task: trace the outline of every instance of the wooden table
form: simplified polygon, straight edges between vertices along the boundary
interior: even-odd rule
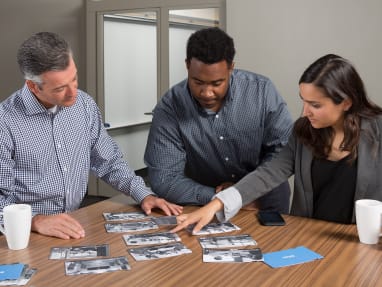
[[[138,210],[137,206],[128,206],[123,202],[128,198],[122,195],[78,210],[72,214],[85,226],[86,238],[78,240],[61,240],[32,233],[29,246],[26,250],[9,251],[4,236],[0,236],[0,264],[17,262],[28,263],[30,267],[39,269],[27,286],[45,287],[50,286],[93,286],[235,286],[335,286],[382,286],[382,245],[365,245],[359,243],[355,226],[338,224],[298,217],[284,216],[287,224],[281,227],[267,227],[259,225],[254,211],[242,211],[231,221],[242,229],[228,234],[241,234],[250,233],[264,253],[296,247],[302,245],[324,256],[323,259],[299,265],[273,269],[261,262],[247,263],[203,263],[201,249],[198,239],[184,230],[178,233],[186,246],[192,250],[192,254],[187,254],[176,257],[137,262],[128,253],[121,233],[106,233],[104,226],[103,212],[117,212]],[[66,276],[63,260],[49,260],[50,248],[56,246],[69,246],[109,243],[111,257],[127,256],[132,270],[98,274]],[[186,207],[184,211],[191,211],[195,207]]]

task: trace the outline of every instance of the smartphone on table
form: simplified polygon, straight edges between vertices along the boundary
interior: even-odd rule
[[[258,217],[259,221],[262,225],[269,226],[281,226],[285,225],[285,222],[283,218],[279,212],[275,211],[259,211],[258,213]]]

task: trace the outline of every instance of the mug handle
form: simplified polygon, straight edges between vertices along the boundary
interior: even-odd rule
[[[5,235],[6,235],[5,230],[3,226],[4,225],[0,223],[0,232],[4,234]],[[3,212],[0,212],[0,217],[3,217]]]

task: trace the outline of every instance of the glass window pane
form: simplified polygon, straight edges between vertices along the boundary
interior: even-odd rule
[[[105,110],[105,122],[109,124],[111,128],[138,124],[151,121],[151,117],[144,114],[151,111],[157,102],[157,21],[156,12],[137,12],[132,13],[122,13],[104,16],[104,88]]]

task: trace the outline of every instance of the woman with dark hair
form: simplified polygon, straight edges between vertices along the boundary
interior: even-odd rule
[[[216,214],[219,220],[224,221],[235,215],[242,206],[265,194],[270,190],[294,174],[294,191],[290,214],[343,223],[355,223],[354,202],[362,198],[382,200],[382,147],[381,143],[382,121],[382,108],[373,103],[367,96],[362,80],[352,64],[340,56],[329,54],[318,59],[305,70],[299,81],[300,98],[303,102],[302,116],[296,121],[289,142],[277,156],[245,177],[233,186],[219,192],[210,203],[194,212],[178,216],[178,226],[172,230],[177,231],[193,223],[197,223],[194,229],[195,232],[209,222]]]

